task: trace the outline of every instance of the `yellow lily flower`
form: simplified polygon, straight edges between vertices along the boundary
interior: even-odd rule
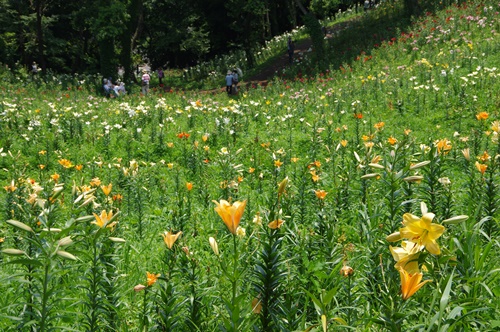
[[[110,193],[112,189],[112,183],[108,184],[107,186],[103,185],[101,187],[102,190],[105,195],[105,196],[109,196]]]
[[[424,282],[420,282],[423,276],[421,272],[410,274],[405,270],[401,268],[399,269],[401,280],[401,288],[402,296],[403,300],[407,300],[409,298],[418,291],[421,287],[427,283],[433,280],[425,280]]]
[[[14,179],[13,181],[12,179],[11,184],[12,185],[4,186],[4,189],[8,192],[13,192],[18,188],[15,186]]]
[[[280,219],[277,219],[273,221],[268,224],[268,227],[271,229],[279,229],[282,225],[284,222],[284,221]]]
[[[74,166],[71,162],[72,161],[70,161],[66,159],[62,159],[58,160],[58,163],[65,168],[70,168]]]
[[[440,254],[440,249],[436,241],[445,231],[445,227],[431,222],[435,215],[432,213],[426,213],[420,218],[409,213],[405,213],[403,216],[403,223],[404,227],[400,229],[401,238],[405,238],[421,246],[424,246],[431,254],[438,255]]]
[[[106,227],[111,228],[115,226],[117,222],[113,222],[109,224],[108,225],[109,221],[113,218],[113,211],[110,210],[108,214],[104,209],[99,216],[95,213],[93,213],[93,214],[96,220],[90,223],[95,224],[101,228]]]
[[[97,177],[93,178],[90,182],[90,185],[93,187],[97,187],[101,185],[101,180]]]
[[[418,258],[423,247],[411,242],[406,241],[402,241],[401,247],[389,247],[395,261],[396,261],[395,268],[399,270],[401,268],[405,270],[409,273],[419,273]]]
[[[218,213],[229,230],[232,234],[236,234],[236,231],[238,227],[246,205],[246,200],[242,202],[238,201],[234,202],[232,205],[225,200],[221,200],[220,203],[216,201],[212,201],[218,206],[214,210]]]
[[[182,233],[182,231],[179,231],[179,232],[175,234],[169,231],[168,232],[164,232],[162,235],[163,238],[165,243],[169,249],[171,249],[178,238]]]

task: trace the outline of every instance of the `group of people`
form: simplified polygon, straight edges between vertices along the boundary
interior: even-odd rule
[[[114,84],[111,77],[110,76],[107,80],[106,77],[103,81],[103,86],[104,92],[107,96],[114,97],[118,97],[118,96],[126,94],[125,85],[123,82],[116,82],[116,84]]]
[[[111,77],[103,79],[103,89],[106,96],[113,97],[117,97],[126,94],[127,92],[125,88],[125,84],[120,80],[114,83]],[[149,73],[146,69],[143,69],[141,79],[141,90],[143,95],[147,95],[149,91],[150,81],[151,81],[151,77]],[[161,84],[163,77],[163,70],[160,68],[158,71],[158,76]],[[122,78],[124,74],[124,70],[119,70],[124,67],[119,67],[118,74]]]
[[[126,94],[127,92],[125,89],[125,84],[119,80],[114,84],[111,77],[103,79],[103,89],[106,96],[113,97],[117,97]],[[238,89],[239,77],[243,74],[239,68],[234,68],[232,71],[228,70],[225,80],[226,84],[226,92],[230,95],[238,93]],[[151,77],[147,69],[143,69],[141,79],[141,91],[143,95],[147,95],[149,92]],[[159,67],[156,72],[159,80],[159,84],[162,85],[163,83],[164,73],[162,67]],[[119,69],[119,75],[123,76],[122,66]]]
[[[238,93],[238,86],[239,78],[238,71],[236,68],[232,70],[234,71],[228,70],[227,74],[225,78],[226,84],[226,91],[229,95]]]
[[[369,10],[370,9],[375,7],[375,1],[373,0],[365,0],[363,5],[364,9],[365,12]]]
[[[149,91],[150,81],[151,81],[151,77],[149,73],[146,69],[142,69],[141,84],[141,90],[143,95],[147,95]],[[159,67],[156,72],[158,77],[159,83],[160,86],[164,86],[163,85],[164,72],[162,67]]]

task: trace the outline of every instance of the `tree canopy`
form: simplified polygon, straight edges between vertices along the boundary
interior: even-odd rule
[[[61,73],[101,73],[106,76],[112,76],[119,65],[123,66],[127,76],[132,72],[134,64],[147,60],[153,68],[164,66],[181,68],[235,49],[246,51],[248,62],[252,62],[252,51],[267,40],[304,23],[302,8],[318,17],[326,16],[337,11],[340,5],[352,4],[353,0],[189,0],[182,1],[170,0],[81,0],[77,2],[57,0],[0,0],[0,62],[9,66],[29,66],[34,60],[42,70],[49,68],[53,71]]]

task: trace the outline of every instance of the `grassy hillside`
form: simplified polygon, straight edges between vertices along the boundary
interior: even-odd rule
[[[136,92],[117,98],[96,97],[97,78],[56,78],[48,83],[21,75],[14,81],[4,72],[1,77],[0,132],[1,203],[0,244],[0,331],[86,330],[91,331],[353,331],[481,331],[498,329],[500,311],[498,193],[499,115],[499,6],[493,1],[468,1],[395,25],[400,9],[387,3],[328,42],[328,70],[320,71],[307,52],[269,84],[244,90],[237,96],[199,92],[168,92],[153,89],[146,97]]]

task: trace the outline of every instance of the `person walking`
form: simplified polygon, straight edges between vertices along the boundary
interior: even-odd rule
[[[39,71],[39,69],[37,64],[34,60],[31,66],[31,73],[33,78],[37,77],[37,75]]]
[[[143,70],[142,72],[143,74],[141,79],[142,87],[142,93],[143,95],[147,95],[149,91],[150,76],[146,70]]]
[[[238,92],[238,85],[237,87],[239,80],[238,73],[236,67],[234,70],[233,68],[232,75],[233,79],[232,80],[233,85],[232,90],[233,88],[232,93],[237,94]]]
[[[157,71],[157,73],[159,81],[159,85],[161,86],[163,84],[162,81],[164,77],[164,73],[162,67],[160,67]]]
[[[289,63],[292,64],[293,62],[293,58],[295,47],[295,45],[291,37],[288,37],[287,47],[287,51],[289,56]]]
[[[228,95],[230,95],[232,94],[233,76],[230,70],[229,69],[225,78],[226,84],[226,91]]]

